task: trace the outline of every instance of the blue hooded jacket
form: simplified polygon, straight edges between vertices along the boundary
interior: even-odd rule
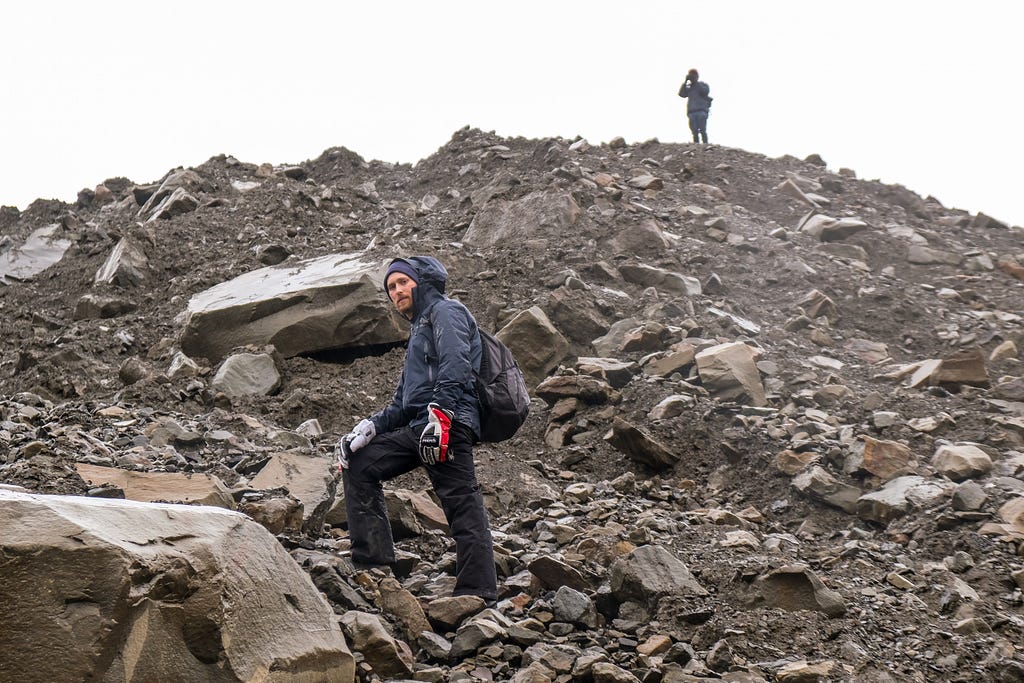
[[[444,295],[448,272],[437,259],[426,256],[416,256],[405,259],[394,259],[408,265],[418,274],[417,285],[412,291],[413,307],[412,327],[407,347],[404,368],[390,404],[371,417],[378,434],[407,426],[425,426],[427,422],[427,405],[432,402],[453,413],[454,420],[470,428],[478,440],[480,435],[480,410],[474,382],[474,372],[479,372],[482,349],[476,321],[465,305]]]
[[[710,89],[707,83],[698,80],[694,82],[688,81],[684,82],[678,94],[684,98],[688,98],[687,109],[688,114],[700,111],[709,112],[711,104]]]

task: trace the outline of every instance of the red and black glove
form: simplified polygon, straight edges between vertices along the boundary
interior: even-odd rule
[[[421,434],[419,441],[419,456],[424,465],[432,465],[445,462],[448,458],[449,434],[453,413],[440,407],[434,403],[430,403],[427,408],[428,416],[428,422]]]

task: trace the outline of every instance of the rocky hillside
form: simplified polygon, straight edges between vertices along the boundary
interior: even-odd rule
[[[144,186],[120,177],[81,192],[75,205],[39,200],[24,211],[0,208],[0,481],[32,492],[133,498],[128,474],[202,474],[220,494],[201,501],[240,509],[273,531],[338,612],[363,679],[571,681],[1019,681],[1024,673],[1024,229],[945,207],[937,199],[830,169],[821,159],[771,158],[723,146],[511,139],[468,128],[416,166],[369,162],[341,147],[294,166],[255,165],[222,155]],[[196,296],[255,271],[296,274],[328,254],[381,265],[396,255],[436,255],[450,271],[449,291],[509,343],[536,388],[531,417],[512,441],[478,446],[478,470],[495,528],[502,599],[493,611],[444,600],[454,555],[419,474],[390,483],[404,563],[393,574],[353,571],[330,476],[307,495],[267,468],[282,453],[316,458],[322,481],[335,439],[389,399],[402,364],[401,341],[324,341],[319,332],[283,350],[256,335],[221,355],[189,342]],[[259,357],[258,386],[239,386],[226,379],[228,361]],[[290,306],[281,294],[253,318]],[[155,500],[200,501],[164,488]],[[364,615],[375,615],[385,636],[365,626]]]

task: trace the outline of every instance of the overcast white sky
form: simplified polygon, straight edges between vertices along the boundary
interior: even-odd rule
[[[1017,3],[1000,0],[913,2],[858,0],[840,4],[827,2],[531,0],[503,3],[459,1],[287,2],[179,0],[173,3],[37,0],[5,3],[0,10],[0,204],[24,208],[37,197],[74,201],[78,191],[119,175],[140,183],[153,182],[176,166],[195,166],[222,152],[247,162],[293,163],[316,157],[329,146],[344,146],[367,158],[411,163],[430,155],[466,124],[506,136],[586,138],[595,144],[622,135],[631,143],[656,138],[664,142],[688,141],[684,102],[676,94],[687,68],[697,67],[716,98],[708,127],[711,142],[772,156],[820,154],[833,170],[850,167],[861,177],[897,183],[951,206],[1023,226],[1024,96]]]

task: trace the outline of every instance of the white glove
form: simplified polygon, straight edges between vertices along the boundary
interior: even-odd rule
[[[349,453],[354,453],[369,443],[376,435],[376,429],[374,423],[368,419],[364,419],[358,423],[350,433],[342,438],[347,440]]]
[[[335,460],[340,470],[348,469],[349,465],[349,458],[351,454],[349,443],[350,438],[352,438],[350,434],[339,439],[335,446]]]

